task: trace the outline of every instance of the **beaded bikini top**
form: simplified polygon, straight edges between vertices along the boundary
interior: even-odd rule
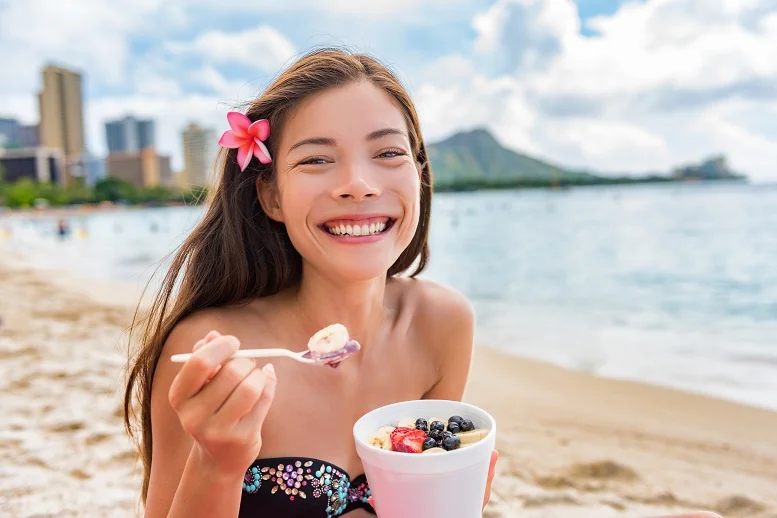
[[[342,515],[356,509],[365,509],[374,514],[374,511],[368,502],[370,492],[366,478],[363,474],[351,479],[345,471],[330,463],[315,459],[292,457],[257,459],[246,472],[244,479],[239,518],[275,517],[294,518],[328,518]]]

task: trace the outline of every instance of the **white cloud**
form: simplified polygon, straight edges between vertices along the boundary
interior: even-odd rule
[[[474,49],[487,59],[494,61],[499,69],[512,73],[531,71],[542,67],[551,59],[560,52],[569,39],[575,37],[579,31],[580,25],[575,4],[567,0],[498,0],[490,8],[474,17],[472,25],[477,33]]]
[[[172,43],[168,45],[168,49],[176,53],[186,53],[193,52],[204,57],[212,63],[238,64],[255,68],[264,72],[273,72],[285,64],[294,55],[295,51],[293,44],[283,35],[272,27],[265,25],[260,25],[254,29],[238,32],[209,31],[199,36],[191,43]]]
[[[777,76],[777,31],[771,26],[759,31],[750,30],[741,21],[744,3],[709,2],[705,0],[653,0],[645,3],[625,4],[615,15],[594,19],[588,24],[602,35],[597,38],[586,38],[569,31],[565,38],[564,51],[551,61],[544,73],[534,78],[534,87],[550,94],[582,94],[601,99],[615,96],[634,95],[654,88],[704,89],[734,85],[750,79]],[[752,10],[759,1],[750,0]],[[759,0],[763,5],[772,0]],[[732,13],[734,4],[738,10]]]

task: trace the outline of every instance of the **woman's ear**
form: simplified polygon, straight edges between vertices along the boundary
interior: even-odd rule
[[[278,222],[283,222],[282,212],[280,206],[278,194],[277,190],[274,184],[264,181],[261,175],[258,175],[256,182],[256,191],[259,202],[264,212],[272,219]]]

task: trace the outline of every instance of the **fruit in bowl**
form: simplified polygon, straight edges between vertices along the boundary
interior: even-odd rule
[[[455,414],[446,420],[439,418],[409,418],[401,419],[395,426],[389,425],[379,428],[367,443],[372,446],[385,450],[407,453],[426,454],[442,453],[473,445],[487,436],[490,430],[483,428],[477,429],[471,419],[466,419]]]

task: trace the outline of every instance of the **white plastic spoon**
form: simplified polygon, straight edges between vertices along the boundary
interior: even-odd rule
[[[302,363],[313,365],[328,365],[334,367],[356,352],[360,349],[360,344],[354,340],[349,339],[341,349],[326,353],[315,353],[309,350],[298,352],[280,348],[239,350],[230,358],[261,358],[284,357],[290,358]],[[193,353],[171,355],[171,362],[183,363],[193,356]]]

